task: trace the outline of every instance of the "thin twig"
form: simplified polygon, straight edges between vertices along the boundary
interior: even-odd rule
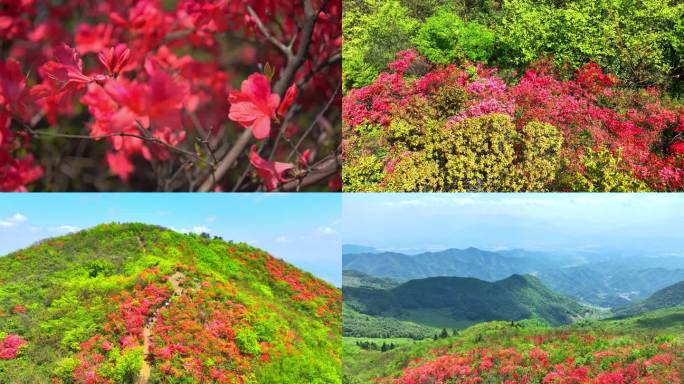
[[[312,131],[315,126],[318,122],[320,118],[322,118],[329,109],[334,101],[338,97],[338,93],[341,89],[341,82],[339,82],[335,90],[324,107],[315,118],[305,132],[300,138],[295,145],[293,149],[287,157],[287,161],[290,161],[295,153],[299,154],[298,153],[298,148]]]
[[[295,190],[298,191],[302,188],[316,184],[338,172],[341,168],[342,164],[342,158],[341,154],[330,154],[321,161],[310,167],[308,173],[303,177],[283,184],[275,191],[291,191]]]

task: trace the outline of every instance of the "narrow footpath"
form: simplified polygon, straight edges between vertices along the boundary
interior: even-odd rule
[[[155,324],[161,308],[168,306],[170,302],[174,297],[181,296],[183,292],[183,288],[180,286],[180,282],[185,278],[184,274],[180,272],[177,272],[169,278],[169,282],[173,285],[173,295],[154,312],[154,314],[146,319],[146,324],[143,330],[143,362],[140,370],[138,384],[147,384],[149,381],[151,371],[151,367],[149,363],[150,353],[150,348],[152,336],[152,332],[151,331]]]

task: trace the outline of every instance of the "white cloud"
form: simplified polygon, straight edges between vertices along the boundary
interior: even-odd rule
[[[217,217],[215,216],[211,216],[207,217],[207,222],[212,223],[216,221],[217,219]]]
[[[193,233],[197,234],[206,233],[211,233],[210,229],[204,226],[194,226],[190,228],[182,228],[178,229],[174,227],[170,227],[171,230],[181,233]]]
[[[208,228],[204,226],[195,226],[189,231],[197,234],[204,233],[208,233],[212,231]]]
[[[13,221],[18,223],[27,221],[27,217],[24,215],[20,213],[17,213],[12,216],[11,216],[9,220]]]
[[[282,235],[275,238],[275,241],[281,243],[285,243],[289,242],[289,238],[287,236],[283,235]]]
[[[15,213],[15,214],[3,220],[0,220],[0,227],[10,228],[22,223],[26,222],[28,219],[26,216],[20,213]]]
[[[331,235],[335,235],[339,232],[335,231],[333,228],[326,226],[322,226],[324,227],[319,227],[316,229],[316,233],[320,235],[326,235],[324,236]]]
[[[71,233],[76,232],[81,230],[81,228],[75,226],[69,225],[60,225],[62,226],[50,228],[49,231],[54,232]]]

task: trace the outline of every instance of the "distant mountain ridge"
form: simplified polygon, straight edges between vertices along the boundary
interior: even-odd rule
[[[380,252],[376,249],[372,247],[360,245],[350,244],[343,244],[342,247],[342,253],[345,254],[371,253],[377,253]]]
[[[598,255],[595,260],[585,260],[580,256],[567,256],[519,249],[499,251],[488,251],[472,247],[464,249],[449,249],[437,252],[425,252],[414,256],[395,252],[353,253],[343,253],[343,269],[358,271],[375,277],[390,278],[400,281],[441,276],[472,277],[492,282],[503,279],[514,274],[531,274],[536,276],[546,285],[555,291],[574,298],[580,301],[603,307],[621,307],[647,297],[657,290],[684,279],[683,261],[675,263],[675,259],[643,257],[620,258]]]
[[[489,282],[474,278],[464,277],[435,277],[412,280],[391,289],[384,290],[362,287],[342,287],[345,304],[358,312],[373,316],[389,317],[435,327],[459,327],[478,322],[497,320],[517,321],[522,319],[537,318],[553,325],[566,324],[591,314],[593,310],[582,305],[569,298],[551,291],[535,276],[514,274],[508,278],[494,282]]]
[[[465,249],[449,249],[437,252],[426,252],[415,255],[410,255],[394,252],[343,254],[343,269],[357,270],[373,276],[395,278],[403,281],[427,277],[446,276],[474,277],[480,279],[491,281],[499,280],[516,273],[528,273],[554,264],[542,260],[521,256],[510,256],[496,252],[487,251],[472,247]]]
[[[343,286],[350,287],[365,287],[381,289],[386,289],[393,288],[401,283],[391,278],[383,278],[371,276],[359,271],[351,270],[344,270],[342,279],[343,283]]]

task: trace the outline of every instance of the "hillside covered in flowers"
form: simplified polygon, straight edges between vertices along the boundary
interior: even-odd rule
[[[664,0],[615,1],[597,2],[585,0],[551,1],[510,0],[478,2],[474,1],[352,0],[344,17],[343,184],[346,191],[679,191],[684,189],[684,117],[682,71],[684,64],[684,5]]]
[[[0,258],[0,382],[107,383],[285,383],[302,382],[324,384],[341,382],[341,291],[309,274],[244,243],[235,243],[206,235],[182,234],[159,227],[140,224],[105,224],[71,235],[50,239]]]
[[[355,345],[344,345],[344,384],[351,384],[371,382],[381,384],[488,383],[522,384],[618,384],[637,383],[664,384],[681,383],[684,378],[684,342],[682,338],[684,309],[680,307],[645,314],[638,317],[621,320],[587,321],[559,328],[550,328],[532,321],[480,323],[456,334],[437,340],[417,341],[386,351],[365,350]]]

